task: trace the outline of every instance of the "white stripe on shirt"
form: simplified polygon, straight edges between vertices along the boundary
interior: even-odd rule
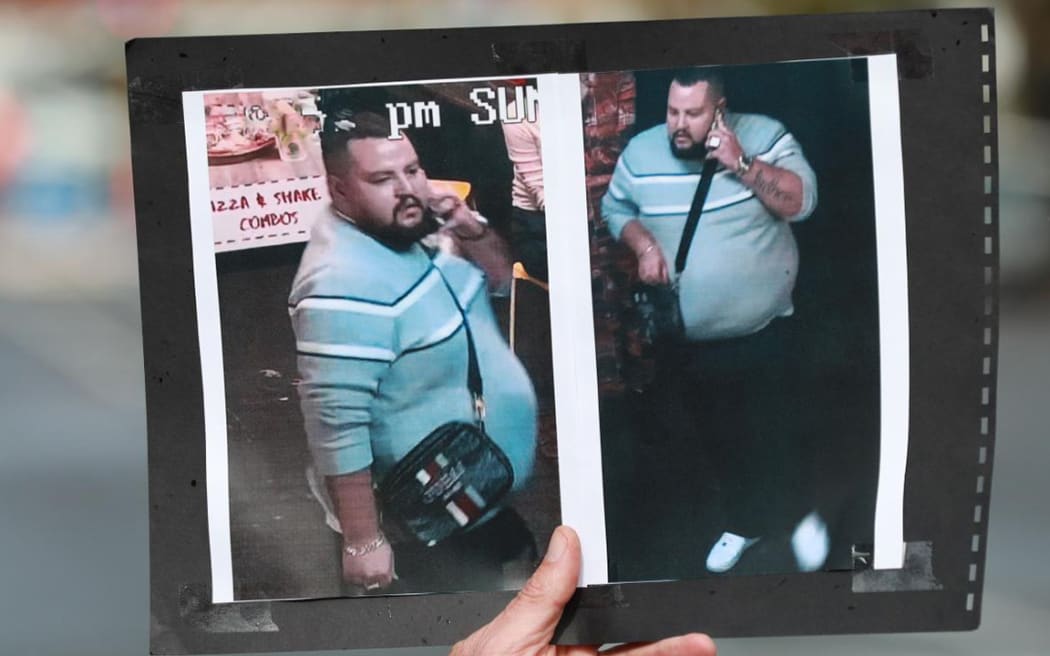
[[[415,351],[427,348],[443,341],[456,332],[462,324],[462,317],[457,309],[453,316],[441,326],[419,341],[408,346],[405,350]],[[456,293],[456,297],[460,305],[465,310],[470,306],[474,298],[484,285],[484,279],[479,275],[473,274],[470,279],[468,285],[462,293]]]
[[[392,362],[396,359],[396,355],[392,350],[374,347],[340,344],[329,344],[314,342],[297,342],[297,350],[306,355],[329,356],[347,358],[376,360]]]
[[[641,213],[647,215],[663,215],[688,214],[691,205],[647,205],[640,208]],[[755,194],[750,190],[747,190],[722,198],[716,201],[705,202],[702,211],[705,212],[715,210],[751,198]]]
[[[699,182],[701,175],[700,173],[690,173],[686,174],[631,176],[631,173],[627,173],[634,185],[669,184],[689,184],[695,187]],[[730,172],[726,169],[722,169],[714,174],[712,179],[727,176]]]
[[[608,191],[613,198],[620,201],[627,201],[628,197],[626,193],[619,188],[620,182],[614,178],[610,182],[607,188]]]
[[[375,302],[350,299],[307,297],[301,300],[295,307],[293,311],[304,309],[339,311],[387,317],[396,317],[401,315],[413,304],[433,287],[441,279],[436,269],[430,269],[421,282],[408,294],[391,306]]]
[[[428,335],[418,344],[411,345],[405,350],[421,350],[441,342],[449,337],[457,331],[462,324],[462,318],[457,311],[446,323]]]
[[[632,185],[673,184],[698,184],[701,173],[636,175],[631,172],[625,163],[618,164],[618,170],[629,179]],[[753,157],[766,162],[774,161],[782,157],[795,154],[795,150],[782,150],[786,144],[792,140],[792,134],[784,133],[771,147],[764,152]],[[724,168],[714,174],[715,178],[728,176],[731,172]],[[618,190],[614,196],[622,200],[625,199],[626,194]],[[609,189],[614,185],[611,181]]]
[[[465,310],[470,306],[474,298],[484,285],[484,280],[482,276],[474,273],[471,277],[469,286],[466,286],[462,294],[457,293],[457,298],[461,307]]]

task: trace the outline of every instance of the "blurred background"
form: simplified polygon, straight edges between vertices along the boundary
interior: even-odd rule
[[[133,36],[221,34],[601,21],[964,6],[953,2],[694,0],[300,0],[293,3],[271,0],[39,0],[0,2],[0,368],[0,652],[6,654],[148,654],[146,435],[123,43]],[[1050,643],[1050,572],[1038,554],[1050,541],[1048,495],[1050,400],[1050,156],[1050,2],[996,2],[1000,146],[1002,291],[996,459],[982,628],[977,633],[722,640],[720,654],[1046,654]],[[438,648],[358,652],[372,656],[429,656],[446,652]]]

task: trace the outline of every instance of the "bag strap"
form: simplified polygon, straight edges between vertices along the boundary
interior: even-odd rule
[[[461,304],[457,295],[438,265],[433,265],[449,293],[462,318],[467,344],[468,358],[467,387],[471,394],[474,404],[475,423],[482,428],[485,417],[485,405],[483,393],[483,382],[477,355],[475,343],[466,311]]]
[[[705,160],[700,179],[691,204],[675,260],[675,272],[677,277],[684,271],[688,254],[712,181],[715,170],[718,164],[717,160],[713,158]]]

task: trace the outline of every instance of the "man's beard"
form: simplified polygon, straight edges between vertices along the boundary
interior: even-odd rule
[[[413,244],[422,239],[439,227],[430,215],[426,206],[422,201],[414,196],[405,196],[397,204],[392,211],[391,222],[388,227],[376,235],[397,250],[406,250]],[[420,221],[412,226],[401,226],[397,218],[399,214],[413,207],[418,208],[422,214]]]
[[[690,146],[683,148],[676,146],[675,139],[679,134],[686,134],[677,132],[669,138],[669,144],[672,155],[677,158],[687,160],[696,160],[705,159],[708,152],[703,141],[699,142],[695,142]]]

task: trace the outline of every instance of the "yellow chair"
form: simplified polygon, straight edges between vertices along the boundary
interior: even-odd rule
[[[517,285],[519,280],[527,281],[539,287],[549,293],[549,284],[528,274],[522,262],[514,262],[512,269],[512,278],[510,296],[510,310],[509,341],[512,351],[514,351],[515,343],[516,308],[517,292]]]
[[[466,203],[473,187],[470,182],[458,180],[440,180],[430,179],[429,182],[431,187],[435,192],[449,194],[453,194],[459,198]]]

